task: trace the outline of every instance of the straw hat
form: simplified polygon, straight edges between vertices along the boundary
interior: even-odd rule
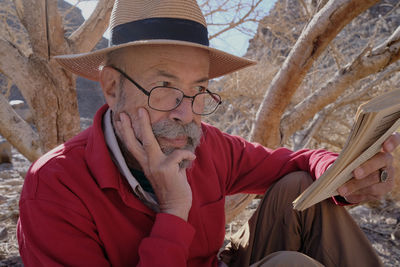
[[[194,47],[198,47],[209,51],[210,59],[210,63],[209,78],[215,78],[238,70],[256,63],[254,61],[240,57],[235,56],[213,48],[209,47],[208,33],[205,20],[196,1],[194,0],[116,0],[113,9],[110,20],[111,37],[108,48],[98,50],[93,52],[78,54],[56,56],[55,59],[65,68],[76,74],[92,80],[98,80],[100,67],[104,64],[108,53],[115,50],[126,47],[157,45],[163,44]]]

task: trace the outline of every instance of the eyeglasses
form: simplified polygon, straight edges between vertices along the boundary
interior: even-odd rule
[[[188,96],[183,93],[183,91],[177,88],[166,86],[157,86],[153,88],[149,91],[146,90],[131,78],[127,74],[121,70],[115,67],[112,67],[132,83],[143,93],[148,97],[148,103],[149,107],[155,110],[160,111],[166,112],[171,111],[177,108],[182,102],[185,97],[191,99],[192,105],[192,110],[194,114],[201,115],[208,115],[214,112],[221,103],[222,103],[220,95],[213,93],[207,89],[203,92],[198,93],[193,96]]]

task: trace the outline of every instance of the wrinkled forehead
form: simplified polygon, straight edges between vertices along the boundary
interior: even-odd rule
[[[112,52],[108,56],[109,65],[112,65],[122,67],[128,71],[129,70],[135,69],[140,66],[151,66],[160,64],[185,66],[187,68],[192,68],[205,70],[209,71],[210,59],[209,53],[207,50],[196,47],[172,45],[149,45],[145,46],[139,46],[123,48]]]

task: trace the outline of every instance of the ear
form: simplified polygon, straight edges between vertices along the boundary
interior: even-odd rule
[[[111,67],[107,66],[104,66],[100,72],[100,77],[99,81],[106,101],[108,105],[112,110],[116,104],[118,99],[117,98],[118,92],[120,85],[120,75],[116,70]]]

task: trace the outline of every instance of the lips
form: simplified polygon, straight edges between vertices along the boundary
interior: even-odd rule
[[[158,141],[161,147],[169,147],[182,148],[186,146],[187,144],[187,139],[189,139],[185,136],[181,136],[183,137],[172,138],[160,137],[159,136]]]

